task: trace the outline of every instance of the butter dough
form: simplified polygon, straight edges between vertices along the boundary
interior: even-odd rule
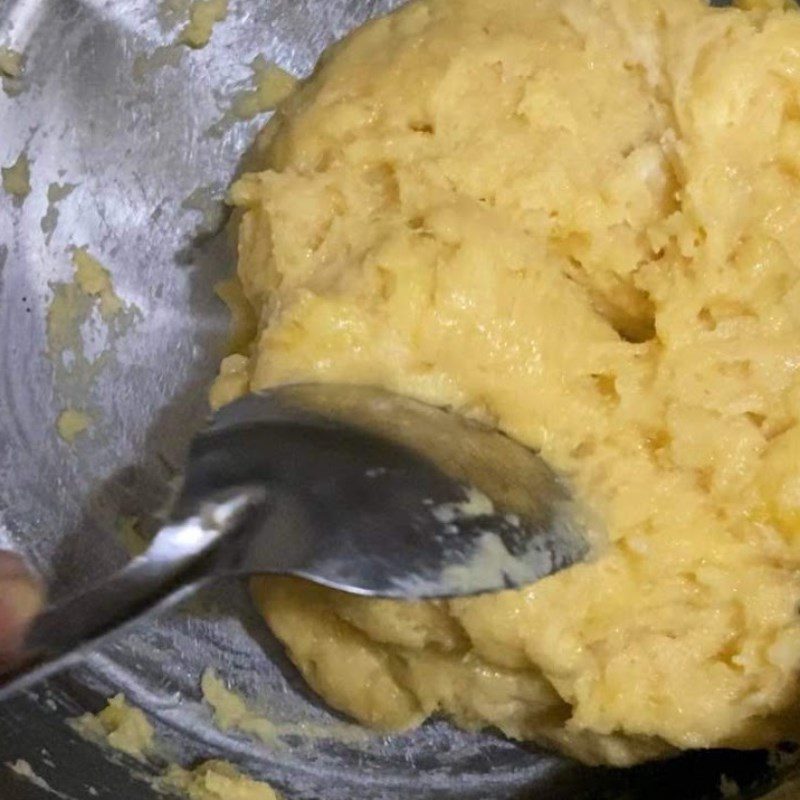
[[[421,0],[364,27],[331,50],[313,77],[285,103],[258,141],[259,168],[234,184],[231,201],[241,210],[238,279],[259,323],[254,341],[224,362],[211,399],[217,405],[250,390],[298,380],[374,384],[485,419],[543,454],[603,524],[610,543],[607,554],[521,590],[448,602],[408,604],[351,597],[289,579],[265,579],[257,589],[266,618],[307,680],[331,705],[378,729],[411,727],[438,710],[468,728],[495,726],[510,736],[549,745],[590,763],[628,764],[696,746],[758,747],[797,733],[800,574],[800,15],[775,3],[714,10],[698,0]]]
[[[105,742],[111,747],[141,761],[154,749],[155,730],[141,709],[129,705],[124,695],[120,694],[110,698],[105,708],[96,714],[87,713],[72,721],[73,728],[85,737],[100,742]]]

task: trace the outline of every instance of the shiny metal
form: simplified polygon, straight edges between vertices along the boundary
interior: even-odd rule
[[[450,597],[510,588],[531,583],[575,563],[588,554],[589,544],[572,515],[568,493],[539,456],[500,433],[441,409],[370,387],[335,385],[296,385],[244,397],[222,409],[192,443],[175,520],[161,530],[146,551],[107,579],[49,608],[33,621],[16,668],[0,676],[0,701],[70,665],[114,631],[155,610],[164,611],[217,578],[261,574],[289,574],[354,594],[413,600]]]
[[[243,398],[222,409],[191,445],[184,489],[177,507],[190,514],[211,495],[251,485],[266,490],[265,512],[247,527],[252,533],[237,537],[238,545],[226,545],[224,555],[211,568],[224,574],[279,573],[296,575],[350,593],[411,600],[448,597],[510,588],[533,582],[584,559],[590,546],[575,518],[568,493],[538,455],[500,433],[447,411],[371,387],[309,384],[283,387]]]
[[[206,415],[206,389],[225,350],[227,315],[212,286],[234,267],[228,239],[216,230],[224,211],[220,201],[265,115],[208,134],[223,116],[232,95],[250,85],[250,61],[259,53],[299,76],[307,75],[324,47],[356,25],[398,4],[398,0],[229,0],[229,14],[202,51],[182,50],[173,62],[134,73],[135,63],[174,41],[182,20],[165,15],[158,0],[0,0],[0,42],[26,53],[22,92],[12,97],[0,91],[0,164],[7,167],[24,149],[31,160],[31,194],[19,205],[0,191],[0,544],[22,550],[53,585],[55,601],[104,578],[129,558],[117,534],[121,518],[133,519],[151,534],[165,522],[153,511],[164,506],[191,436]],[[307,689],[261,621],[238,581],[202,594],[191,605],[136,628],[90,657],[86,665],[0,708],[0,798],[52,800],[51,794],[11,773],[2,765],[22,758],[66,800],[159,797],[141,776],[142,767],[83,741],[64,722],[121,691],[147,712],[171,758],[187,763],[212,756],[230,759],[281,788],[290,799],[461,800],[520,798],[719,798],[722,774],[757,793],[775,774],[764,754],[702,754],[674,763],[623,773],[592,770],[488,733],[457,731],[440,719],[410,733],[353,740],[337,736],[339,721]],[[110,269],[119,296],[140,310],[126,331],[113,331],[94,318],[83,327],[89,357],[102,349],[109,353],[88,384],[58,369],[58,360],[48,356],[47,313],[57,284],[73,279],[68,248],[84,245]],[[199,676],[209,666],[273,720],[331,728],[331,737],[290,736],[271,746],[216,728],[199,694]],[[92,428],[69,447],[54,429],[59,412],[71,403],[93,414]],[[75,186],[59,203],[47,202],[52,183]]]

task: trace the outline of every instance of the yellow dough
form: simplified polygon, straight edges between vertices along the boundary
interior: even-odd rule
[[[335,381],[374,384],[485,418],[544,455],[603,524],[611,546],[603,556],[519,591],[449,602],[408,604],[353,598],[291,580],[265,580],[257,590],[267,619],[310,684],[333,706],[382,730],[413,726],[438,710],[466,727],[495,726],[509,735],[555,747],[588,762],[631,763],[687,747],[756,747],[796,733],[800,626],[800,14],[774,3],[714,10],[698,0],[421,0],[360,30],[332,50],[314,76],[289,99],[259,139],[260,168],[234,184],[231,200],[241,209],[239,280],[259,323],[255,341],[225,361],[211,397],[217,405],[249,390],[286,382]]]
[[[167,763],[166,768],[156,776],[136,776],[147,781],[160,796],[166,792],[172,797],[176,791],[192,800],[282,800],[281,796],[266,783],[258,781],[244,774],[229,762],[213,759],[196,764],[191,770],[177,764]],[[143,762],[156,755],[163,765],[165,754],[160,751],[152,724],[141,709],[131,706],[121,693],[109,699],[107,706],[96,714],[88,713],[70,721],[73,729],[89,740],[105,744]],[[24,760],[7,765],[16,773],[44,789],[50,789]]]
[[[87,713],[72,721],[73,728],[86,737],[101,742],[107,742],[109,746],[142,761],[154,748],[155,730],[141,709],[129,705],[124,695],[119,694],[109,699],[107,706],[96,714]]]
[[[242,773],[230,763],[214,759],[202,763],[190,771],[177,765],[171,765],[157,787],[161,789],[176,789],[191,800],[282,800],[282,796],[266,783],[257,781]]]

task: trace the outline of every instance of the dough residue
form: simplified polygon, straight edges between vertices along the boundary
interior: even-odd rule
[[[201,48],[206,46],[211,38],[215,24],[224,20],[228,12],[228,0],[196,0],[189,6],[189,22],[181,32],[178,41],[193,48]]]
[[[233,99],[232,110],[236,117],[244,120],[253,118],[258,114],[274,109],[293,92],[297,85],[297,79],[274,63],[268,61],[262,56],[257,56],[251,64],[255,88],[238,93]]]
[[[179,792],[192,800],[281,800],[281,796],[266,783],[258,781],[244,774],[231,764],[220,760],[208,760],[190,769],[171,763],[155,778],[150,775],[140,775],[142,779],[148,780],[156,791]],[[106,707],[97,714],[86,714],[71,721],[71,725],[79,734],[90,740],[103,743],[140,761],[159,755],[153,726],[142,711],[130,705],[122,694],[110,698]]]
[[[281,796],[266,783],[258,781],[245,775],[230,763],[217,760],[209,760],[190,770],[174,765],[169,768],[160,783],[165,788],[178,790],[192,800],[281,800]]]
[[[141,710],[130,705],[121,693],[110,699],[106,707],[97,714],[88,713],[72,721],[72,725],[76,731],[87,738],[106,743],[113,748],[139,760],[144,760],[153,749],[155,736],[154,728]]]
[[[113,361],[113,345],[116,337],[125,333],[133,324],[140,312],[135,305],[124,303],[114,288],[110,272],[84,248],[74,248],[72,252],[73,277],[71,281],[55,282],[50,285],[53,295],[48,308],[46,333],[48,345],[48,354],[53,364],[56,389],[65,409],[56,422],[58,432],[65,441],[71,442],[93,422],[98,422],[98,414],[89,408],[91,389],[99,373]]]
[[[370,737],[370,733],[358,726],[345,723],[315,723],[307,721],[293,722],[276,721],[265,716],[263,712],[255,710],[242,696],[228,688],[214,670],[208,669],[201,677],[201,688],[204,700],[213,708],[215,725],[222,731],[236,730],[254,736],[272,747],[281,747],[283,737],[301,737],[305,740],[329,739],[344,742],[362,742]]]
[[[470,486],[467,490],[467,498],[462,502],[440,504],[432,508],[431,512],[436,519],[445,524],[461,519],[493,514],[495,510],[492,500],[482,492]]]
[[[233,94],[230,106],[219,120],[206,131],[211,136],[220,137],[232,126],[238,122],[249,120],[262,113],[273,111],[292,94],[299,84],[296,78],[276,64],[259,55],[250,64],[252,75],[250,87],[241,90]]]
[[[276,728],[269,720],[255,713],[249,708],[242,697],[227,688],[223,682],[213,670],[208,670],[203,673],[201,680],[201,688],[204,699],[212,708],[214,712],[214,722],[221,730],[226,731],[233,729],[251,734],[267,743],[274,743],[277,738]]]
[[[0,76],[3,88],[6,94],[13,97],[17,95],[23,90],[24,86],[22,79],[23,73],[23,57],[21,53],[7,46],[0,46]]]
[[[109,320],[118,314],[123,309],[123,303],[114,290],[109,271],[84,248],[76,248],[73,252],[73,263],[75,267],[75,279],[80,290],[86,295],[96,297],[99,301],[100,314],[104,319]]]
[[[73,444],[77,437],[86,431],[91,424],[91,417],[86,413],[77,409],[71,408],[67,408],[61,412],[57,420],[57,430],[60,437],[69,444]]]
[[[14,49],[3,46],[0,49],[0,73],[3,77],[14,78],[19,78],[22,74],[22,54]]]
[[[800,13],[789,7],[712,8],[699,0],[420,0],[359,30],[334,48],[313,77],[282,104],[256,147],[261,162],[233,186],[230,197],[241,215],[238,278],[259,325],[250,345],[225,359],[211,402],[282,383],[323,381],[370,384],[464,411],[480,407],[503,431],[540,452],[608,533],[609,546],[601,556],[517,591],[437,603],[401,603],[352,597],[287,579],[265,579],[257,592],[266,618],[307,680],[331,705],[378,729],[405,728],[442,711],[467,728],[496,727],[513,737],[549,745],[590,763],[628,764],[696,746],[760,747],[798,734],[797,676],[800,665],[800,276]]]
[[[25,152],[22,152],[11,166],[0,168],[3,189],[17,200],[21,202],[31,192],[30,177],[30,166],[28,158]]]

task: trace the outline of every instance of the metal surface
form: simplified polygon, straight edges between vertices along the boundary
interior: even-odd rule
[[[210,44],[200,51],[156,49],[173,41],[180,25],[150,0],[0,0],[0,41],[26,53],[22,92],[14,97],[0,92],[0,165],[9,166],[24,149],[31,160],[31,194],[20,204],[0,192],[0,540],[23,550],[57,587],[57,597],[103,577],[126,560],[115,533],[121,516],[140,515],[151,529],[190,435],[205,414],[205,389],[224,350],[226,315],[211,288],[232,266],[225,237],[212,235],[221,197],[262,118],[220,127],[233,93],[247,87],[250,60],[260,53],[298,75],[307,75],[323,47],[355,25],[392,5],[392,0],[231,0],[228,19],[216,27]],[[711,754],[623,773],[591,771],[488,734],[461,733],[438,721],[410,734],[352,742],[334,735],[340,722],[310,695],[252,609],[241,586],[217,588],[201,605],[133,633],[93,658],[87,669],[0,708],[0,763],[26,759],[37,774],[67,800],[97,798],[145,800],[156,795],[123,761],[118,762],[77,737],[62,720],[103,703],[103,697],[120,690],[148,711],[171,758],[186,761],[216,755],[242,763],[252,774],[270,779],[291,798],[451,799],[532,797],[551,800],[606,797],[691,799],[720,796],[721,775],[754,788],[769,778],[764,754]],[[54,297],[73,276],[68,248],[84,245],[110,269],[118,295],[129,305],[129,324],[117,328],[92,313],[82,325],[82,361],[47,342],[47,311]],[[288,737],[274,748],[215,729],[197,688],[201,670],[214,666],[234,687],[268,709],[271,719],[331,725],[331,738]],[[71,447],[58,438],[54,425],[59,413],[68,406],[87,409],[94,424]],[[50,794],[0,766],[0,796],[12,800],[48,798]]]

